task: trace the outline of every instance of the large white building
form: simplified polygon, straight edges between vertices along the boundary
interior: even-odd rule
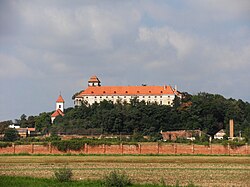
[[[156,103],[162,105],[168,105],[173,106],[173,102],[176,96],[177,97],[181,98],[181,93],[175,89],[168,85],[158,86],[143,86],[145,85],[139,86],[101,86],[101,82],[96,76],[92,76],[89,80],[87,89],[82,91],[75,97],[74,102],[75,106],[80,106],[82,102],[86,102],[91,105],[96,102],[99,103],[104,100],[111,101],[115,103],[119,101],[122,103],[125,102],[130,103],[130,99],[136,98],[140,101],[144,101],[147,103]]]

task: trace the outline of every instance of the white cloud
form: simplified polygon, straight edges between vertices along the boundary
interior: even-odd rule
[[[145,27],[139,29],[138,40],[144,42],[149,42],[149,46],[153,43],[157,43],[160,47],[166,47],[169,45],[173,47],[176,50],[178,57],[182,58],[183,57],[189,54],[192,50],[195,44],[195,40],[191,37],[184,33],[178,32],[168,27],[158,28],[145,28]]]
[[[26,30],[22,33],[27,35],[31,34],[34,38],[32,39],[46,46],[58,46],[70,44],[70,46],[77,47],[87,47],[94,50],[111,49],[113,48],[114,38],[131,33],[130,27],[137,24],[141,17],[139,12],[131,5],[131,9],[127,11],[110,6],[111,7],[105,9],[101,6],[97,4],[95,5],[85,5],[83,4],[76,8],[68,7],[63,7],[63,8],[55,6],[48,7],[44,7],[39,4],[27,2],[21,2],[20,6],[16,6],[16,9],[20,14],[25,24],[30,30]]]

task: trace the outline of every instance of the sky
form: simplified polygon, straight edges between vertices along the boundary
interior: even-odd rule
[[[66,108],[73,106],[72,95],[77,92],[86,88],[89,77],[95,75],[100,79],[103,85],[167,85],[178,86],[178,90],[196,94],[200,92],[205,92],[222,95],[227,98],[241,99],[250,102],[250,12],[250,0],[136,0],[22,0],[0,0],[0,121],[18,119],[22,114],[31,115],[38,115],[42,112],[49,112],[55,110],[55,102],[60,92],[65,100]]]

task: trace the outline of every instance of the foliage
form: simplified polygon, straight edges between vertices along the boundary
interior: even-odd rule
[[[231,147],[229,148],[235,149],[239,147],[243,146],[247,143],[244,141],[240,141],[236,140],[230,141],[232,140],[228,141],[227,140],[225,141],[226,140],[222,141],[222,145],[226,146],[225,147],[229,145]]]
[[[72,180],[73,172],[72,174],[72,169],[64,167],[65,168],[59,168],[58,170],[54,171],[54,174],[56,178],[59,182],[67,182]]]
[[[13,124],[14,123],[10,120],[8,121],[4,121],[0,122],[0,134],[3,134],[4,132],[8,127],[8,126]]]
[[[11,143],[7,142],[0,142],[0,148],[12,147],[11,146],[13,145]]]
[[[16,129],[12,128],[8,129],[5,131],[4,137],[4,141],[13,142],[19,139],[19,135]]]
[[[82,148],[83,148],[85,143],[84,141],[74,140],[64,140],[60,141],[52,141],[51,145],[55,147],[58,147],[56,148],[60,151],[66,152],[68,150],[73,150],[78,151]]]
[[[104,186],[109,187],[124,187],[130,185],[131,185],[131,180],[128,175],[124,172],[120,172],[115,170],[113,171],[112,171],[107,175],[105,176],[103,180]]]
[[[59,187],[57,186],[64,187],[101,187],[101,181],[95,180],[74,181],[64,182],[62,183],[55,179],[41,178],[26,177],[20,176],[5,176],[1,175],[0,178],[0,186],[9,187],[17,186],[20,187],[24,186],[27,187]]]
[[[235,135],[239,136],[240,132],[250,143],[250,104],[241,100],[227,99],[222,96],[217,94],[201,93],[194,95],[184,93],[183,99],[176,98],[173,107],[163,105],[159,105],[151,103],[139,102],[137,98],[133,98],[130,103],[124,103],[118,102],[115,104],[105,100],[100,103],[96,103],[92,105],[85,103],[78,107],[65,109],[65,117],[57,117],[52,125],[50,121],[50,117],[51,113],[42,113],[37,116],[27,116],[23,114],[16,122],[24,127],[36,127],[37,130],[43,134],[54,132],[56,134],[69,134],[92,135],[110,134],[119,135],[127,134],[132,135],[132,139],[139,141],[146,141],[141,137],[146,136],[151,137],[150,141],[157,141],[161,139],[159,133],[160,131],[183,130],[183,129],[190,130],[200,129],[212,136],[221,129],[225,129],[228,134],[229,119],[235,119]],[[202,137],[201,142],[205,142],[207,137]]]
[[[75,139],[67,140],[53,141],[52,140],[51,145],[55,147],[60,151],[67,152],[67,150],[70,150],[79,151],[79,150],[84,148],[85,144],[88,144],[89,146],[104,145],[102,144],[109,145],[118,145],[122,143],[124,144],[131,145],[138,145],[138,143],[136,142],[123,142],[116,140],[117,141],[111,140],[104,140],[92,139],[88,139],[82,138],[84,139]]]

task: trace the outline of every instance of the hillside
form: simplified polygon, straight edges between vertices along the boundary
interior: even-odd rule
[[[43,134],[49,132],[69,134],[115,134],[130,134],[149,135],[157,137],[161,130],[166,131],[171,130],[188,129],[192,130],[199,129],[211,135],[215,134],[219,130],[223,128],[228,132],[228,125],[229,119],[234,119],[235,123],[235,135],[238,136],[239,132],[250,140],[250,104],[241,100],[227,99],[220,95],[216,95],[207,93],[201,93],[192,96],[186,93],[186,97],[181,101],[176,99],[173,107],[164,105],[148,104],[144,102],[139,102],[135,99],[132,100],[130,104],[126,103],[113,104],[110,102],[104,101],[99,104],[96,103],[90,106],[83,103],[80,107],[65,109],[65,117],[56,117],[55,124],[51,125],[50,120],[51,112],[47,113],[42,113],[38,116],[28,116],[22,115],[20,119],[15,121],[23,127],[36,127],[37,130]],[[1,122],[1,128],[5,124],[10,123],[10,121],[6,122]]]

